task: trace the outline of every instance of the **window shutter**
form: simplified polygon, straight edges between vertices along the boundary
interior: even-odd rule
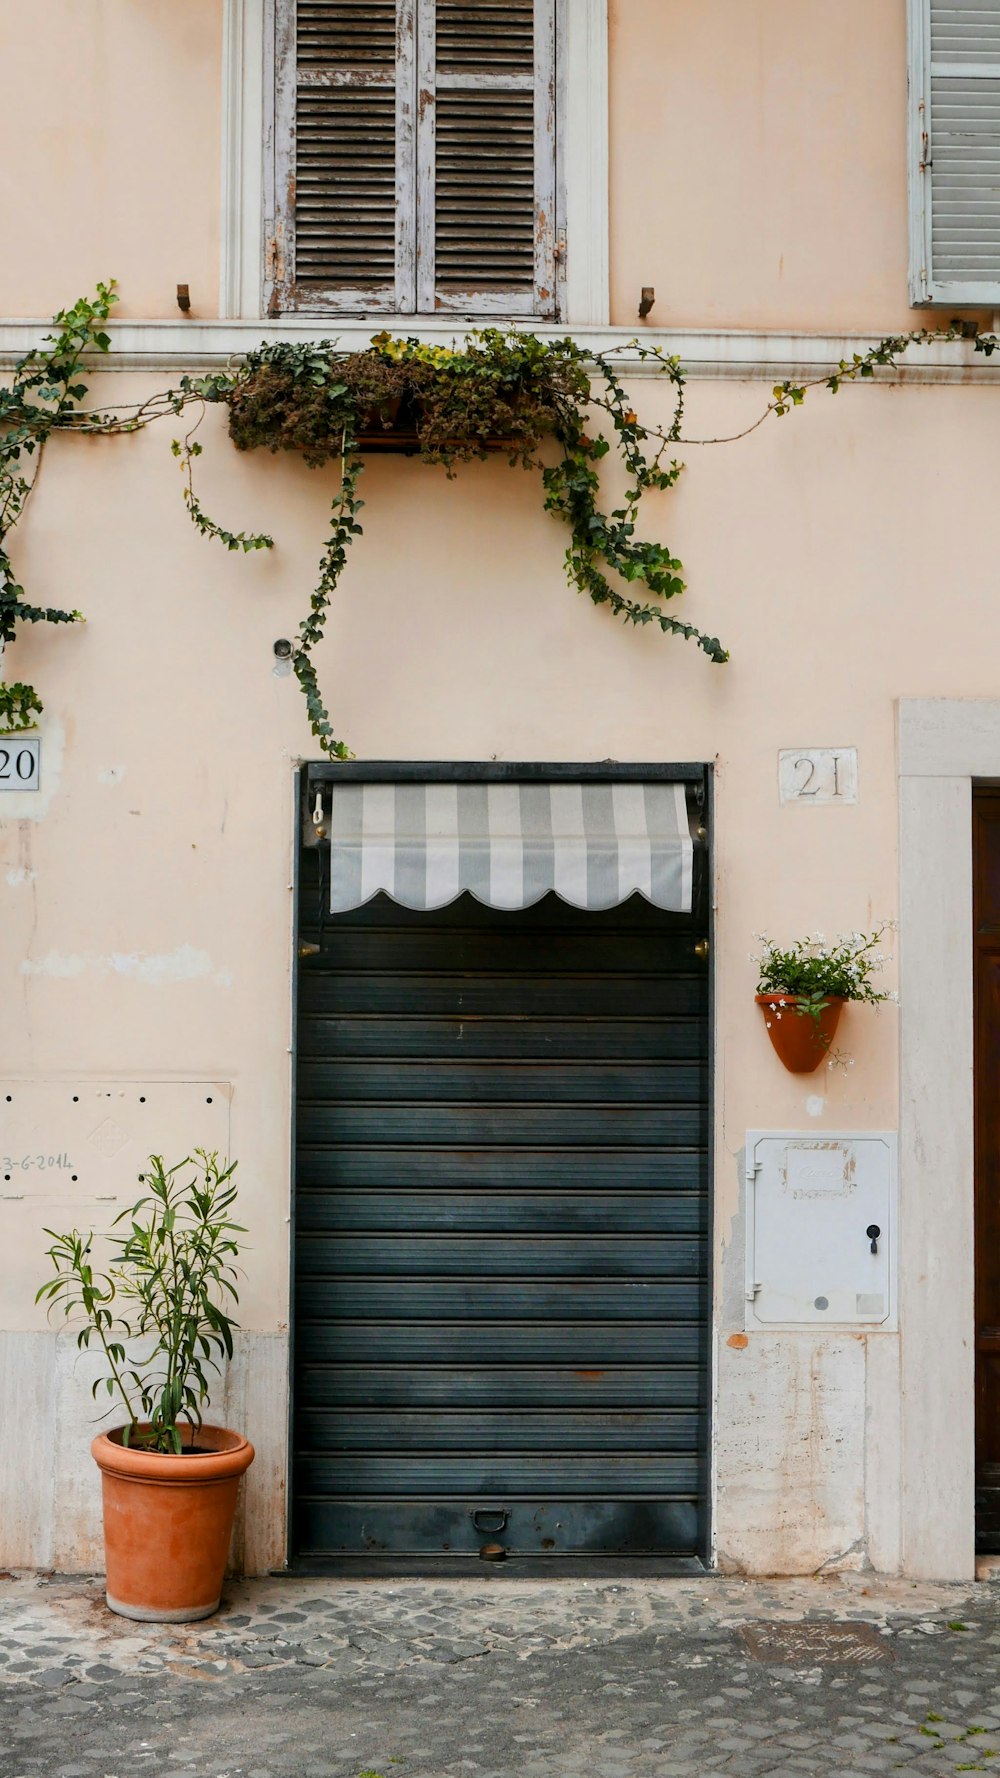
[[[417,138],[418,180],[418,306],[422,311],[447,310],[547,315],[554,313],[555,101],[555,20],[552,0],[418,0],[419,92]]]
[[[911,190],[913,194],[911,294],[915,302],[1000,305],[1000,0],[911,0]]]
[[[276,57],[276,261],[274,281],[278,306],[316,309],[404,310],[413,308],[413,104],[414,0],[294,0],[280,13]]]
[[[275,9],[273,227],[269,284],[271,310],[425,312],[448,310],[473,314],[548,315],[555,313],[555,0],[272,0]]]

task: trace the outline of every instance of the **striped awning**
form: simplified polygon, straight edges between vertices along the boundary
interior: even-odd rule
[[[693,852],[683,784],[652,781],[623,783],[471,782],[333,784],[330,819],[332,911],[340,912],[359,907],[380,891],[412,910],[441,908],[466,891],[491,908],[516,910],[528,907],[552,890],[573,906],[595,910],[613,908],[637,891],[657,907],[685,913],[691,908]]]

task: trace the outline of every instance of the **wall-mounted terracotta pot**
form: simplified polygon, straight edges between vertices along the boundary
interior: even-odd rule
[[[842,1010],[846,1002],[843,998],[831,997],[817,1018],[797,1011],[794,996],[771,992],[756,995],[756,1003],[760,1007],[773,1048],[787,1069],[796,1073],[813,1072],[829,1055]]]
[[[102,1473],[107,1603],[115,1613],[142,1621],[186,1622],[206,1617],[218,1609],[235,1514],[239,1480],[255,1457],[252,1444],[235,1432],[204,1425],[197,1430],[194,1448],[179,1456],[155,1453],[122,1444],[122,1429],[96,1436],[90,1449]]]

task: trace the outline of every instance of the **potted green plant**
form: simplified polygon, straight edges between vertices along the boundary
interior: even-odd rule
[[[126,1423],[94,1437],[91,1449],[102,1475],[108,1606],[125,1617],[148,1621],[189,1621],[210,1615],[218,1607],[234,1521],[239,1480],[254,1458],[253,1446],[238,1433],[204,1423],[210,1378],[232,1354],[235,1324],[227,1310],[237,1302],[235,1262],[242,1228],[233,1219],[235,1163],[222,1165],[217,1154],[198,1150],[169,1168],[155,1155],[141,1179],[147,1193],[116,1219],[107,1238],[111,1256],[103,1273],[92,1267],[93,1233],[47,1231],[55,1275],[40,1286],[35,1298],[82,1322],[76,1344],[103,1351],[107,1371],[93,1383],[93,1394],[105,1393],[124,1407]]]
[[[892,958],[879,949],[886,929],[884,925],[868,936],[859,932],[840,935],[828,946],[822,933],[807,936],[783,948],[763,934],[754,934],[762,948],[749,959],[758,966],[757,1004],[761,1009],[771,1043],[786,1068],[795,1073],[813,1072],[824,1059],[831,1060],[830,1051],[844,1005],[850,1000],[875,1004],[896,998],[895,993],[878,987],[872,978]]]

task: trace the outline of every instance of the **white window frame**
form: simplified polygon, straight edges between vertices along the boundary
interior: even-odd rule
[[[561,185],[560,196],[559,323],[566,326],[597,327],[609,325],[608,66],[608,0],[557,0],[557,26],[560,35]],[[265,319],[266,251],[269,214],[266,169],[274,160],[264,91],[273,90],[274,0],[224,0],[220,265],[220,316],[224,319]],[[387,314],[373,308],[382,326]]]
[[[933,135],[931,109],[930,0],[907,0],[908,44],[908,183],[909,205],[909,294],[913,306],[939,306],[1000,308],[1000,282],[947,280],[937,279],[933,273],[932,231],[932,179]]]

